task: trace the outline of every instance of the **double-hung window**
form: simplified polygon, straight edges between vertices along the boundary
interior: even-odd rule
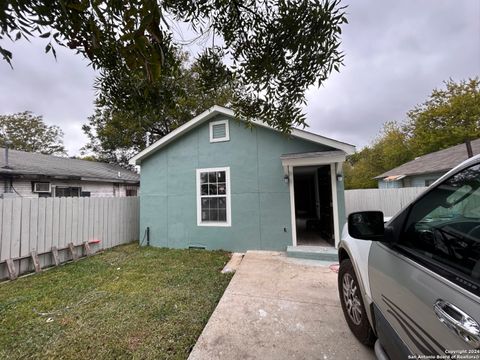
[[[198,226],[230,226],[231,222],[230,179],[230,169],[227,167],[221,168],[197,169],[197,222]]]

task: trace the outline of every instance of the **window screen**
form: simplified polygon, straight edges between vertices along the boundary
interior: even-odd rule
[[[55,197],[79,197],[81,193],[81,188],[79,187],[56,187],[55,190]]]

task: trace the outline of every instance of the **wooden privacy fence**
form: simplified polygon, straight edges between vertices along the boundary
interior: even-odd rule
[[[376,210],[384,211],[383,212],[385,216],[392,216],[407,205],[421,193],[427,189],[426,187],[410,187],[406,188],[378,189],[371,189],[349,190],[345,191],[345,195],[346,215],[357,211]]]
[[[34,270],[38,271],[44,267],[61,263],[103,249],[130,242],[138,239],[139,227],[139,198],[135,197],[100,198],[86,198],[11,198],[0,200],[0,280],[7,277],[14,278],[20,274]]]

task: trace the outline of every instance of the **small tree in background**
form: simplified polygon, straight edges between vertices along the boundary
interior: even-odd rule
[[[215,58],[202,54],[189,64],[187,55],[179,52],[171,61],[177,62],[176,70],[158,80],[146,82],[142,79],[141,70],[131,72],[128,76],[123,76],[123,71],[103,71],[96,81],[97,98],[95,104],[95,112],[82,128],[89,140],[82,153],[93,153],[94,157],[101,161],[116,163],[126,166],[131,157],[146,147],[147,141],[151,143],[156,141],[200,113],[214,105],[225,105],[232,101],[233,93],[236,83],[232,75],[219,57]]]
[[[458,144],[465,141],[480,138],[480,79],[478,77],[465,81],[455,82],[451,79],[445,83],[445,89],[434,89],[428,100],[407,113],[408,118],[405,129],[411,147],[416,156],[422,155]]]
[[[10,148],[17,150],[42,153],[43,154],[65,156],[67,155],[63,142],[63,131],[57,125],[46,125],[43,120],[42,116],[37,116],[28,111],[11,115],[0,115],[0,130],[2,133],[2,147],[6,136],[11,141]]]
[[[480,79],[477,77],[456,83],[451,79],[445,82],[445,89],[434,89],[428,99],[407,113],[407,119],[404,123],[394,122],[385,123],[380,134],[371,145],[366,147],[359,152],[348,157],[345,167],[345,185],[346,189],[373,188],[377,187],[377,181],[373,178],[414,158],[423,155],[456,145],[465,141],[480,138]]]

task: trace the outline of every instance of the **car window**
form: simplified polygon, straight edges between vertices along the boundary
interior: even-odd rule
[[[467,289],[477,293],[480,287],[480,165],[476,165],[463,170],[442,183],[416,202],[411,209],[398,245],[415,257],[422,260],[422,263],[434,270],[451,273],[450,279]]]

